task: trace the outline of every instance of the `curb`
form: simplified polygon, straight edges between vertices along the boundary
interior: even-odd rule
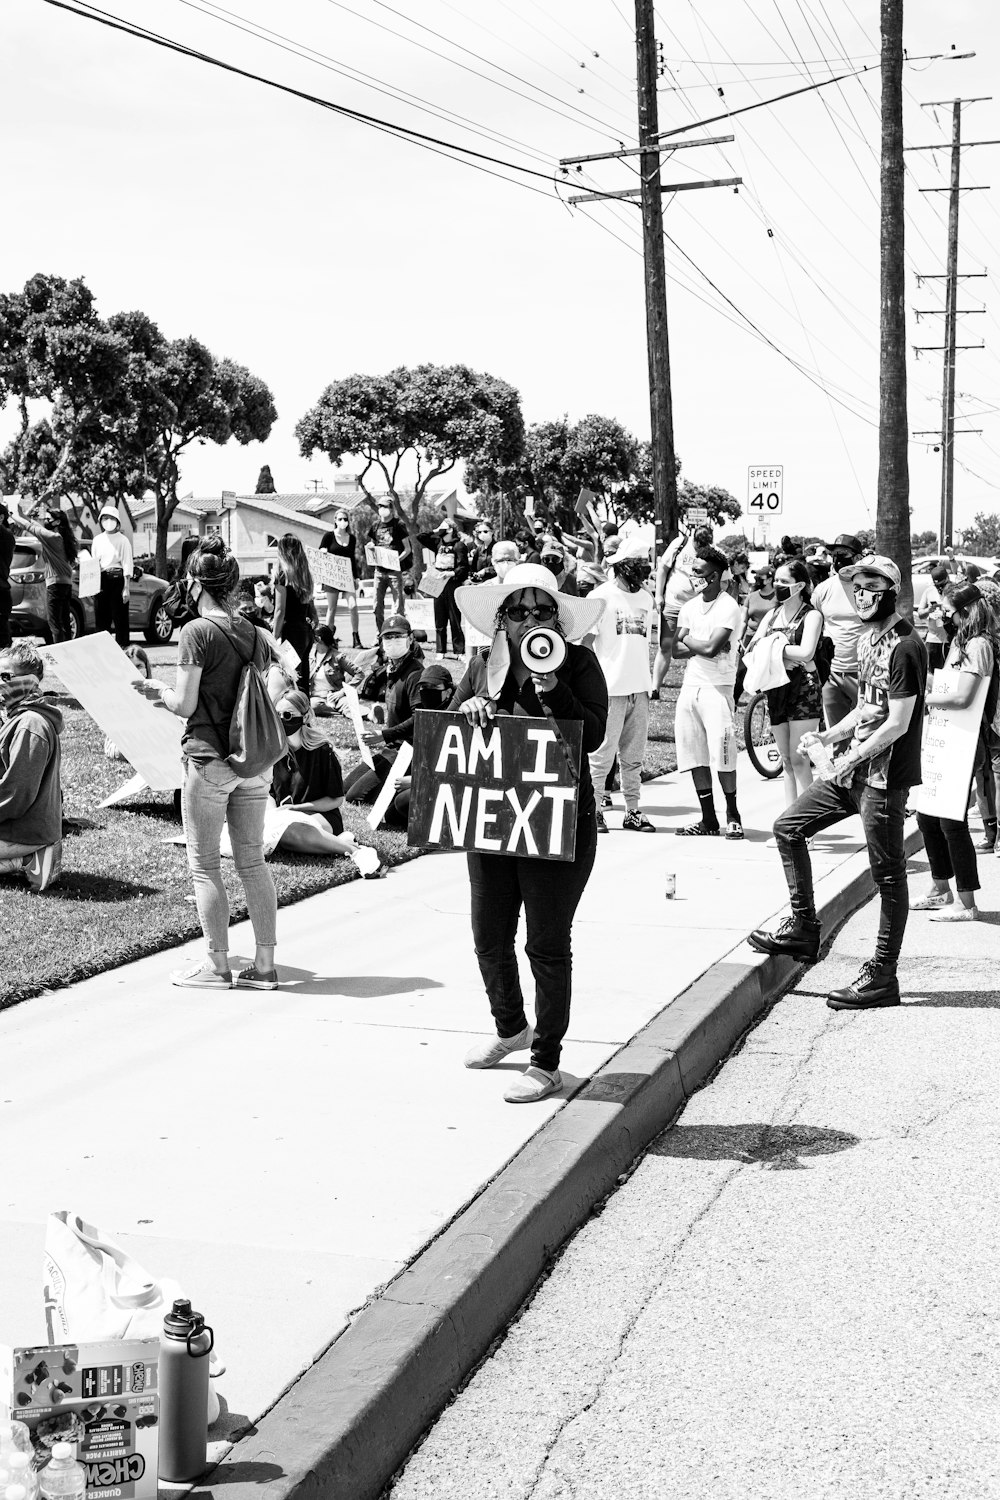
[[[194,1489],[201,1496],[222,1489],[235,1500],[250,1500],[264,1488],[266,1499],[376,1500],[430,1424],[528,1296],[549,1261],[646,1146],[664,1129],[758,1019],[791,984],[803,967],[791,959],[756,954],[747,948],[748,958],[735,957],[715,964],[660,1012],[577,1093],[424,1251],[374,1300]],[[818,883],[820,917],[828,935],[875,892],[863,850]],[[916,829],[905,838],[907,857],[922,845]],[[843,873],[847,878],[824,899],[823,886]]]

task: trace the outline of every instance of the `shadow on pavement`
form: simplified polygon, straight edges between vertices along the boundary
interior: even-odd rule
[[[649,1149],[650,1156],[711,1160],[732,1160],[750,1165],[758,1164],[772,1170],[804,1169],[800,1158],[838,1153],[860,1143],[860,1138],[846,1131],[798,1124],[775,1125],[749,1123],[733,1125],[676,1126],[667,1131]]]
[[[279,964],[281,989],[288,994],[347,996],[355,998],[377,998],[443,987],[443,981],[421,976],[349,975],[320,976],[316,973]]]

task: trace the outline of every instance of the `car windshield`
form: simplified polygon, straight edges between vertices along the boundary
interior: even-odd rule
[[[15,548],[11,563],[11,570],[38,568],[39,564],[39,554],[37,549],[19,543]]]

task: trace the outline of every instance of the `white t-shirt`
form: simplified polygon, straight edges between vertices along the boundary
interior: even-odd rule
[[[133,553],[128,538],[119,530],[112,532],[102,532],[91,542],[91,555],[98,563],[102,571],[118,568],[122,569],[127,580],[131,580],[133,568]]]
[[[593,648],[605,676],[609,696],[625,696],[650,690],[651,684],[649,665],[649,628],[655,605],[649,594],[643,588],[634,593],[623,592],[613,581],[594,588],[589,597],[604,600],[606,606],[598,626]]]
[[[719,629],[726,628],[729,632],[730,650],[711,658],[698,655],[688,658],[683,686],[732,686],[735,682],[738,660],[736,648],[742,617],[741,609],[727,593],[721,593],[713,602],[707,603],[699,596],[681,606],[678,618],[678,631],[686,626],[692,639],[701,642],[707,642]]]
[[[682,541],[679,537],[672,542],[665,555],[669,559],[672,552],[674,559],[672,569],[667,579],[664,591],[664,614],[677,613],[682,605],[694,597],[696,592],[692,584],[691,570],[697,558],[697,551],[692,534]]]
[[[858,669],[858,641],[864,624],[855,611],[852,588],[849,593],[838,574],[833,574],[818,585],[812,594],[812,605],[823,613],[825,632],[832,640],[834,645],[834,665],[845,670],[856,673]]]

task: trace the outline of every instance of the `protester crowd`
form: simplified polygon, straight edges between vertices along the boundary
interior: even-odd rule
[[[834,1008],[857,1009],[899,1003],[897,966],[911,909],[939,921],[975,921],[979,855],[996,850],[1000,776],[1000,585],[942,561],[916,614],[923,633],[900,612],[901,573],[894,559],[873,555],[850,532],[803,552],[788,539],[765,561],[719,550],[707,525],[683,531],[655,560],[641,530],[622,536],[612,522],[568,534],[550,518],[533,518],[513,537],[498,537],[484,520],[466,536],[452,517],[416,539],[429,555],[426,593],[433,598],[436,662],[408,618],[405,581],[415,559],[408,530],[386,500],[372,531],[376,641],[362,646],[356,593],[346,595],[353,647],[342,651],[335,632],[339,591],[327,589],[326,623],[319,623],[307,554],[294,535],[281,537],[271,578],[249,589],[221,537],[207,537],[189,550],[172,606],[181,619],[176,684],[165,687],[133,653],[137,692],[184,721],[181,797],[188,857],[207,956],[174,978],[183,987],[276,989],[276,897],[266,857],[277,846],[331,858],[357,852],[340,809],[382,798],[384,826],[406,828],[411,782],[393,771],[401,745],[412,744],[418,712],[450,709],[485,727],[498,712],[582,723],[583,754],[578,772],[576,856],[565,863],[469,852],[473,940],[497,1034],[467,1057],[468,1067],[493,1067],[513,1051],[530,1051],[530,1064],[506,1095],[514,1103],[543,1098],[560,1088],[559,1053],[569,1020],[572,921],[608,823],[615,766],[625,806],[622,832],[656,833],[640,804],[650,711],[673,661],[685,664],[673,725],[679,771],[690,774],[698,814],[676,830],[683,838],[744,838],[737,791],[736,709],[745,693],[764,693],[782,767],[785,808],[774,825],[774,841],[788,884],[791,916],[777,928],[749,935],[758,950],[816,961],[822,937],[814,896],[809,843],[842,819],[859,814],[882,909],[875,951],[854,982],[829,997]],[[33,644],[10,644],[8,578],[14,529],[29,530],[41,544],[53,641],[65,640],[76,544],[61,510],[0,524],[0,873],[21,875],[38,892],[57,880],[61,864],[60,714],[45,698],[43,661]],[[917,814],[932,875],[929,891],[909,899],[903,825],[920,773],[924,712],[939,707],[967,716],[977,744],[972,776],[984,829],[977,845],[965,819]],[[132,554],[113,507],[104,507],[92,553],[101,568],[96,623],[126,649]],[[253,962],[235,974],[229,959],[229,904],[220,864],[231,856],[243,885],[257,945]],[[360,762],[345,774],[320,722],[331,714],[361,715]],[[517,973],[513,939],[524,908],[536,1014],[529,1022]],[[344,510],[321,545],[359,574],[359,548]],[[552,667],[526,653],[525,639],[541,630],[561,642]],[[928,665],[949,673],[928,689]]]

